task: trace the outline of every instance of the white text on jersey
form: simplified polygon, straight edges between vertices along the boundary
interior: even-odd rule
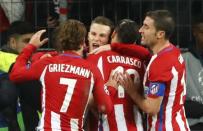
[[[121,56],[115,56],[111,55],[113,56],[107,56],[107,59],[109,63],[120,63],[124,64],[133,65],[139,68],[141,68],[141,61],[137,60],[133,58]]]
[[[84,77],[89,78],[90,72],[90,70],[80,67],[74,66],[75,65],[61,64],[49,64],[48,66],[49,72],[63,72],[76,74]]]

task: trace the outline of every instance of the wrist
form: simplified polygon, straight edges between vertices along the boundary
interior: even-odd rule
[[[28,43],[31,45],[35,47],[36,49],[40,47],[41,46],[34,44],[36,43]]]
[[[29,43],[28,45],[27,43],[27,48],[33,51],[36,51],[37,49],[37,47],[31,43]]]

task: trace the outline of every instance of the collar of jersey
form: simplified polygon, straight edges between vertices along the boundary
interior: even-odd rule
[[[173,46],[170,42],[169,46],[166,47],[159,52],[158,55],[162,54],[162,53],[171,51],[173,48]]]
[[[65,51],[60,55],[65,56],[75,58],[83,58],[81,56],[74,52],[70,51]]]

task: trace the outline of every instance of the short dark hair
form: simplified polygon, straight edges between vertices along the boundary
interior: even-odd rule
[[[92,25],[93,23],[105,25],[110,27],[111,31],[114,29],[114,25],[112,21],[106,17],[104,16],[98,16],[94,18],[91,23]]]
[[[13,36],[16,35],[21,35],[33,33],[35,32],[34,26],[31,24],[25,21],[16,21],[12,23],[11,23],[10,27],[9,27],[7,35],[8,37],[8,39]]]
[[[169,38],[172,34],[174,30],[175,26],[175,23],[171,13],[167,10],[157,10],[153,11],[150,11],[146,13],[146,17],[147,16],[153,19],[154,21],[155,27],[157,31],[161,31],[159,30],[165,31],[165,38],[168,39],[169,39]]]
[[[138,26],[138,24],[136,22],[129,19],[122,19],[124,20],[120,20],[115,28],[115,31],[117,35],[117,37],[119,41],[119,42],[129,44],[135,43],[139,37]]]
[[[57,50],[61,51],[66,50],[79,50],[80,48],[81,43],[83,42],[86,36],[86,30],[85,25],[81,22],[77,20],[71,19],[70,19],[65,22],[60,24],[55,30],[54,32],[55,38],[56,41],[55,41],[57,45],[56,46]]]

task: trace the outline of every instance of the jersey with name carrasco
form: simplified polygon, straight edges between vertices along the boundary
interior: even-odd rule
[[[27,80],[40,79],[42,86],[42,116],[39,124],[37,128],[39,130],[47,131],[56,130],[70,131],[71,130],[78,131],[82,130],[84,113],[87,105],[89,96],[93,92],[94,97],[100,108],[98,109],[105,108],[109,113],[111,109],[111,103],[110,99],[104,90],[104,83],[101,79],[101,75],[98,69],[90,64],[79,56],[71,52],[67,52],[63,54],[53,57],[49,58],[45,58],[41,60],[37,61],[28,69],[25,65],[26,62],[29,58],[34,50],[34,46],[28,45],[19,56],[14,66],[10,76],[10,79],[15,82],[21,82]]]
[[[171,43],[170,46],[164,49],[160,52],[157,54],[153,55],[147,67],[143,83],[144,84],[146,96],[152,98],[158,98],[160,95],[162,91],[163,95],[163,98],[159,113],[156,115],[152,116],[148,116],[148,129],[149,131],[153,130],[166,131],[187,131],[189,130],[188,125],[185,114],[184,103],[186,94],[185,79],[185,66],[184,61],[180,53],[179,49],[178,49],[174,46]],[[165,87],[163,90],[160,90],[161,86],[159,86],[155,83],[164,83]]]
[[[127,93],[125,93],[123,87],[119,86],[117,91],[115,88],[110,87],[108,88],[110,95],[111,98],[114,105],[114,108],[112,113],[106,116],[107,115],[102,115],[103,125],[103,130],[106,131],[142,131],[143,129],[141,113],[139,111],[133,101]],[[88,59],[96,64],[102,74],[103,77],[106,83],[108,81],[111,71],[114,70],[120,72],[128,72],[132,77],[133,78],[138,78],[133,81],[138,82],[142,81],[144,72],[144,67],[143,62],[138,59],[134,57],[128,57],[112,51],[106,51],[96,55],[92,55],[88,57]]]

